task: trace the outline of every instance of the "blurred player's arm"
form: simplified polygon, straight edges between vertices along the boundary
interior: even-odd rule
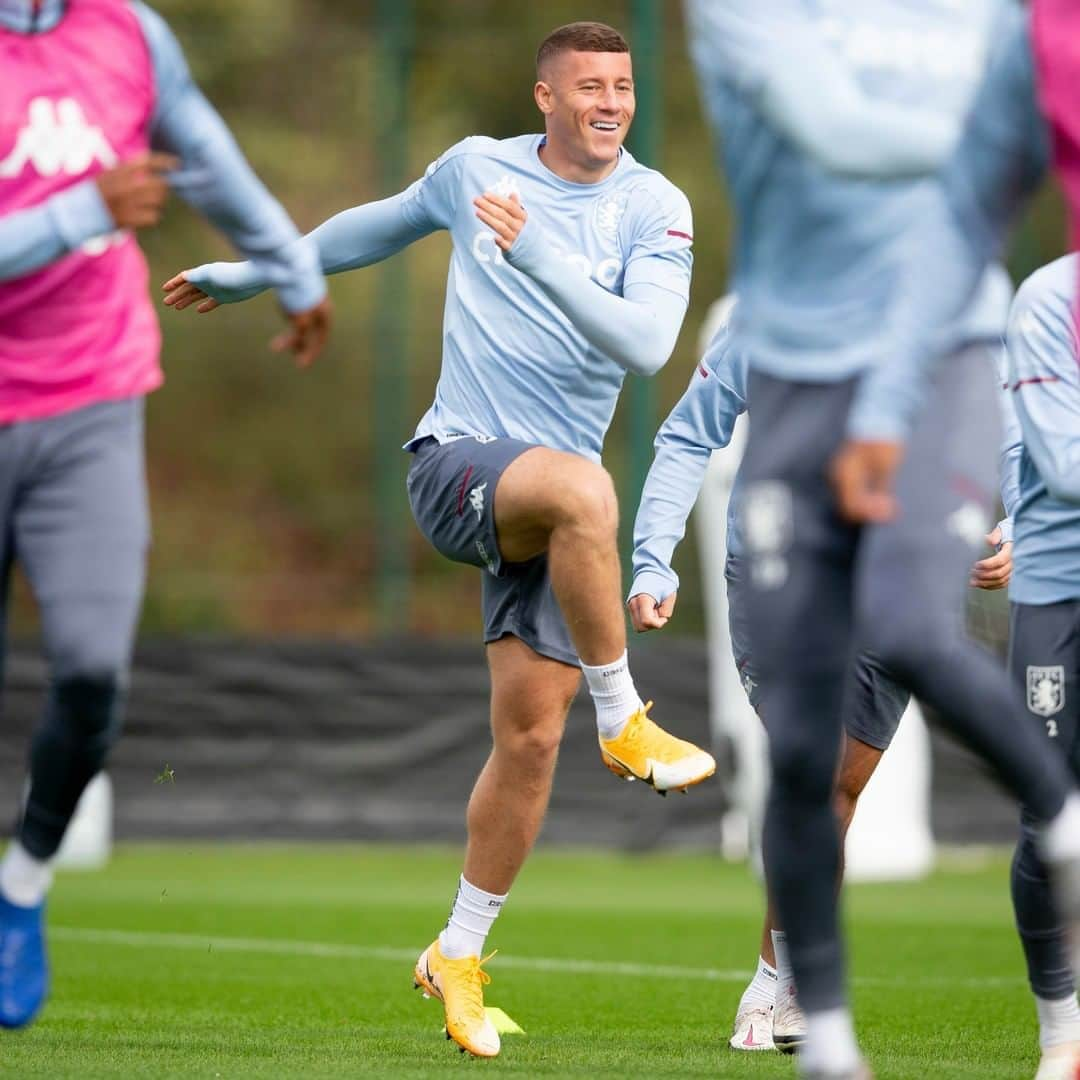
[[[1080,377],[1073,305],[1076,294],[1078,260],[1071,255],[1036,272],[1019,290],[1010,317],[1007,339],[1010,384],[1026,450],[1053,498],[1080,503]]]
[[[570,271],[537,223],[531,222],[517,197],[505,198],[489,192],[476,199],[477,217],[495,232],[495,241],[512,267],[529,276],[571,321],[589,344],[632,373],[652,376],[670,359],[688,306],[692,237],[690,211],[685,199],[669,210],[658,207],[634,239],[625,270],[622,296],[616,295],[591,279]]]
[[[89,241],[120,229],[134,229],[157,224],[169,189],[164,175],[177,165],[176,158],[162,154],[143,154],[65,189],[36,206],[0,216],[0,282],[33,273],[77,250]]]
[[[174,190],[218,227],[260,271],[289,313],[298,313],[317,307],[326,297],[326,286],[312,244],[301,237],[287,213],[256,176],[219,114],[195,85],[180,46],[163,18],[137,0],[132,5],[139,19],[150,52],[155,77],[156,107],[151,122],[152,145],[177,155],[182,167],[168,178]]]
[[[1026,15],[1009,5],[1004,9],[1009,19],[995,38],[997,46],[978,93],[963,136],[941,177],[942,193],[906,240],[908,253],[890,330],[892,353],[863,375],[849,416],[847,438],[834,463],[833,479],[843,515],[854,521],[887,521],[896,507],[891,497],[892,479],[938,363],[947,350],[949,329],[969,305],[989,261],[999,253],[1009,228],[1043,178],[1049,159],[1047,133],[1038,109]]]
[[[752,6],[741,0],[686,0],[691,51],[706,89],[717,77],[728,82],[752,102],[760,115],[774,129],[830,171],[854,176],[891,178],[934,172],[944,163],[959,137],[963,118],[942,111],[897,105],[868,97],[836,52],[822,38],[818,24],[807,16],[805,6],[788,0],[760,0]]]
[[[699,495],[712,451],[729,445],[737,417],[745,410],[746,365],[729,348],[730,335],[725,325],[715,337],[684,394],[658,432],[654,445],[655,455],[644,486],[634,525],[633,579],[628,602],[632,623],[639,632],[663,627],[673,614],[679,579],[671,564],[674,551],[685,535],[687,519]]]
[[[1020,493],[1019,468],[1022,449],[1022,434],[1012,401],[1008,378],[1006,349],[1002,346],[997,374],[1001,383],[1000,397],[1003,435],[999,453],[1000,493],[1006,515],[986,537],[987,544],[994,550],[993,554],[975,563],[968,582],[971,586],[991,591],[1006,587],[1012,575],[1013,517]]]

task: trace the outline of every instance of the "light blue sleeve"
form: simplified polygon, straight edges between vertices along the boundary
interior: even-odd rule
[[[829,47],[803,5],[787,0],[760,0],[751,6],[743,0],[686,0],[692,54],[707,91],[711,78],[723,79],[749,100],[769,126],[828,170],[853,176],[891,178],[935,172],[951,152],[959,135],[962,119],[937,110],[898,105],[868,96],[834,50]]]
[[[647,594],[659,602],[678,590],[680,580],[671,565],[674,551],[685,535],[686,522],[699,494],[712,451],[729,445],[736,420],[746,408],[746,363],[730,346],[730,332],[725,324],[717,334],[691,379],[690,385],[656,435],[654,461],[647,476],[634,525],[633,583],[628,596]]]
[[[0,281],[6,281],[30,274],[64,257],[92,238],[112,232],[115,225],[94,180],[88,179],[65,189],[38,205],[0,216]]]
[[[414,225],[405,212],[406,191],[397,196],[345,210],[324,222],[308,235],[324,273],[333,274],[374,264],[390,256],[434,230],[434,226]],[[186,278],[220,303],[234,303],[249,299],[264,291],[269,285],[259,266],[251,262],[218,262],[202,265],[185,272]]]
[[[1013,528],[1016,509],[1020,496],[1020,463],[1023,449],[1022,432],[1013,402],[1013,395],[1009,379],[1007,347],[1000,350],[1000,358],[998,367],[1001,386],[1002,441],[999,455],[1000,493],[1006,517],[998,523],[1002,536],[1002,543],[1013,541]]]
[[[1019,290],[1011,315],[1007,339],[1010,384],[1022,433],[1023,446],[1053,498],[1080,503],[1080,367],[1073,302],[1077,292],[1077,258],[1068,256],[1036,272]]]
[[[285,211],[256,176],[223,121],[192,80],[180,46],[164,20],[139,0],[131,0],[149,48],[155,76],[156,104],[152,120],[152,145],[178,155],[182,167],[168,177],[177,193],[209,218],[256,267],[269,286],[275,289],[287,312],[309,310],[325,296],[326,286],[313,246],[301,236]]]
[[[394,254],[415,241],[439,229],[450,228],[460,164],[460,151],[470,140],[465,140],[431,164],[422,177],[396,196],[344,210],[319,226],[306,237],[313,243],[323,273],[332,274],[372,265]],[[261,267],[251,261],[206,263],[186,272],[186,278],[220,303],[234,303],[249,299],[269,287]]]
[[[852,438],[904,440],[911,431],[936,367],[948,343],[948,330],[972,299],[987,263],[999,253],[1009,228],[1044,175],[1049,160],[1046,128],[1039,114],[1026,16],[1009,4],[996,47],[959,144],[943,171],[939,196],[906,238],[905,271],[897,292],[890,333],[895,349],[862,379],[849,417],[848,432]]]
[[[538,224],[528,219],[505,258],[511,266],[530,277],[571,321],[588,343],[627,370],[640,375],[653,375],[667,362],[674,348],[688,306],[692,229],[688,203],[672,212],[661,208],[649,218],[649,225],[633,237],[624,277],[622,297],[610,292],[595,281],[566,273],[566,266]]]
[[[663,288],[689,302],[692,267],[693,218],[689,202],[683,193],[671,185],[655,194],[642,192],[639,198],[644,205],[640,213],[628,216],[624,231],[624,242],[629,252],[624,271],[624,291],[641,283]]]

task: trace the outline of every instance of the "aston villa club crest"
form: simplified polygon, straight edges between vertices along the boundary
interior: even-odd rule
[[[1026,683],[1027,689],[1027,705],[1030,712],[1045,717],[1049,717],[1061,711],[1065,704],[1065,685],[1064,668],[1061,664],[1054,666],[1028,666]]]

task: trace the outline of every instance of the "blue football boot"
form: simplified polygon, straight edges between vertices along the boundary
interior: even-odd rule
[[[45,902],[29,908],[12,904],[0,894],[0,1028],[20,1028],[30,1023],[39,1011],[47,994],[49,977],[44,935]]]

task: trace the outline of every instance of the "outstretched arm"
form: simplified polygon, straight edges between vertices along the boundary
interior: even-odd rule
[[[567,272],[567,266],[535,223],[529,225],[528,216],[515,195],[508,199],[489,192],[475,200],[478,218],[492,229],[508,263],[535,281],[592,346],[627,370],[642,375],[653,375],[665,364],[673,351],[687,306],[687,297],[650,278],[647,268],[641,267],[624,282],[622,297],[608,291],[590,279],[583,281],[580,275]],[[659,263],[662,256],[650,256]]]
[[[332,274],[371,265],[394,254],[437,228],[437,223],[423,219],[417,224],[408,210],[411,198],[411,189],[394,197],[345,210],[324,222],[308,235],[323,273]],[[210,263],[186,271],[167,282],[165,303],[180,310],[200,301],[199,310],[210,310],[220,304],[240,302],[257,295],[271,286],[260,264],[248,261]]]

